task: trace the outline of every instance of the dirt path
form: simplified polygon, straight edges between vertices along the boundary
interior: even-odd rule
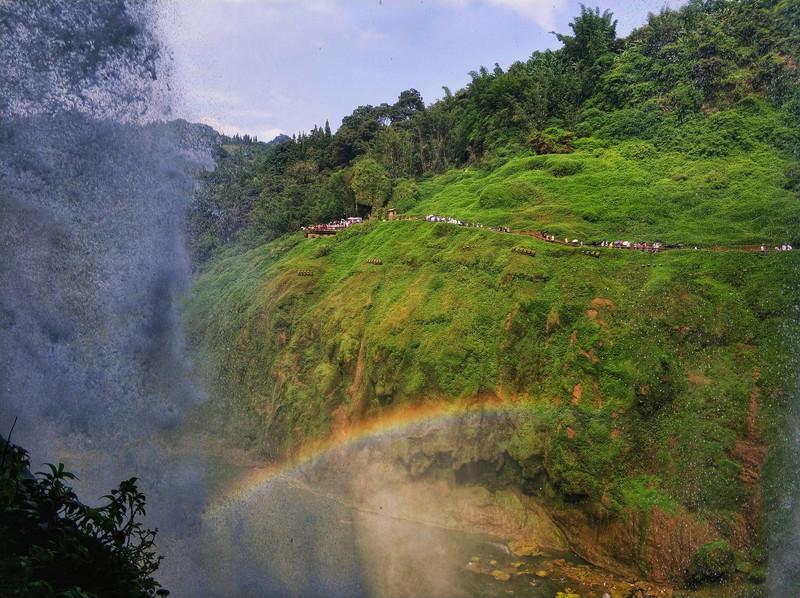
[[[581,248],[596,250],[625,251],[636,251],[646,253],[661,253],[667,251],[698,251],[720,253],[726,252],[745,253],[767,253],[784,252],[778,249],[779,245],[769,244],[764,245],[764,251],[759,245],[703,246],[692,244],[684,244],[680,247],[672,246],[663,246],[656,250],[649,248],[645,249],[630,247],[605,247],[595,244],[577,244],[557,239],[548,239],[541,233],[537,231],[507,229],[503,230],[497,230],[502,227],[470,226],[441,222],[429,221],[422,217],[416,216],[402,216],[394,222],[408,221],[427,222],[434,224],[442,223],[465,228],[474,228],[478,230],[485,230],[498,233],[536,238],[541,241],[566,247]]]

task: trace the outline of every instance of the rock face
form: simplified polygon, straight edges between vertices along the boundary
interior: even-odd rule
[[[719,538],[721,533],[706,522],[681,510],[671,513],[655,506],[647,512],[626,512],[612,517],[587,501],[573,505],[562,501],[548,488],[543,457],[534,450],[523,452],[516,450],[513,441],[522,416],[512,413],[474,413],[440,421],[417,423],[406,429],[328,452],[321,466],[307,472],[307,477],[347,480],[344,490],[361,509],[393,517],[458,530],[483,532],[506,540],[512,552],[521,556],[536,556],[546,552],[570,550],[589,562],[628,580],[647,579],[662,583],[681,582],[693,556],[704,545]],[[539,487],[532,486],[526,476],[532,472],[542,480]]]
[[[645,577],[654,581],[667,583],[681,581],[692,557],[701,546],[719,537],[719,533],[708,524],[686,513],[669,514],[655,506],[649,513],[629,513],[607,521],[594,520],[586,511],[576,508],[550,507],[548,512],[563,532],[572,550],[591,563],[628,577]]]
[[[316,475],[346,480],[346,487],[341,489],[362,509],[401,519],[416,521],[434,526],[484,533],[518,542],[532,554],[548,551],[564,551],[569,547],[564,535],[551,518],[541,498],[522,494],[519,490],[511,487],[491,490],[477,483],[457,483],[452,459],[447,459],[435,451],[431,454],[405,453],[410,457],[407,462],[397,456],[396,451],[404,452],[403,442],[389,442],[377,445],[344,449],[326,457],[324,466],[309,473],[312,478]]]

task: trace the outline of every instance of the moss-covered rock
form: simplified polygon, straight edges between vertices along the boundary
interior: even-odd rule
[[[732,577],[736,570],[736,560],[734,551],[728,542],[724,540],[719,540],[702,545],[693,556],[687,569],[686,580],[692,587],[708,583],[718,583]]]

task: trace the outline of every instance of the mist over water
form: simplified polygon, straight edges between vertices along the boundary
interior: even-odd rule
[[[780,492],[779,513],[773,514],[774,522],[767,528],[771,531],[769,567],[767,579],[770,597],[777,598],[785,596],[788,588],[800,588],[800,414],[796,405],[790,411],[790,424],[787,428],[786,437],[783,442],[781,458],[785,463],[796,465],[793,470],[783,472],[780,477],[785,485]]]

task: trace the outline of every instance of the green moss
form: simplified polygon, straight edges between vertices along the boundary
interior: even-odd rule
[[[736,570],[736,560],[734,552],[730,545],[724,539],[705,544],[699,548],[692,557],[688,566],[686,574],[687,583],[693,586],[709,583],[717,583],[732,577]]]
[[[738,480],[741,465],[732,456],[737,439],[747,434],[748,398],[755,370],[761,373],[762,394],[773,398],[759,405],[759,424],[775,430],[791,387],[784,374],[792,369],[780,340],[794,324],[787,306],[798,300],[793,277],[798,265],[795,254],[670,252],[655,256],[606,250],[601,260],[588,260],[571,251],[530,239],[524,245],[536,250],[535,259],[510,250],[522,242],[519,237],[448,225],[403,221],[372,224],[328,240],[285,238],[238,256],[223,258],[198,279],[186,310],[189,337],[213,392],[207,408],[214,418],[272,455],[308,438],[328,435],[332,410],[343,404],[350,413],[377,415],[381,410],[435,396],[445,401],[501,391],[532,407],[531,416],[507,443],[506,451],[534,475],[542,468],[563,494],[597,500],[611,496],[620,508],[681,507],[697,512],[733,513],[747,504],[749,492]],[[314,269],[315,277],[298,277],[297,270]],[[366,263],[372,256],[383,260],[381,269]],[[359,362],[363,364],[360,384],[353,387]],[[783,289],[781,293],[764,293],[765,286]],[[579,400],[573,399],[577,384],[583,389]]]
[[[620,504],[635,511],[648,512],[655,507],[673,515],[677,511],[678,503],[660,488],[661,481],[657,476],[647,475],[643,475],[625,479],[614,489],[616,497]]]

